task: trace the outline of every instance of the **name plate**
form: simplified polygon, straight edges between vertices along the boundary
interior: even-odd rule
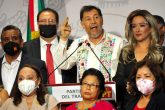
[[[82,98],[80,94],[80,85],[78,84],[58,84],[54,85],[48,85],[48,89],[50,90],[51,88],[52,95],[56,98],[58,102],[75,102],[82,101]],[[106,90],[103,95],[103,98],[101,99],[108,100],[116,100],[116,86],[114,82],[110,82],[105,84]]]

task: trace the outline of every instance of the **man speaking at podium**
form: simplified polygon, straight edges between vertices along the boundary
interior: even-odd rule
[[[67,17],[66,19],[61,27],[61,33],[60,40],[58,48],[58,52],[56,55],[56,59],[58,59],[59,60],[55,63],[61,64],[60,68],[63,69],[68,69],[77,64],[77,72],[78,70],[77,78],[77,82],[79,82],[79,80],[82,76],[83,73],[86,69],[93,68],[100,70],[103,74],[105,78],[106,83],[107,82],[111,81],[111,78],[115,75],[117,66],[118,64],[119,55],[122,47],[123,47],[123,40],[119,37],[115,35],[109,34],[111,33],[106,33],[104,29],[103,28],[103,18],[101,10],[98,7],[89,5],[90,6],[83,6],[80,12],[80,18],[82,27],[84,28],[87,34],[77,39],[73,42],[68,50],[66,50],[66,44],[68,40],[68,36],[70,35],[71,29],[70,25],[68,24],[69,20]]]

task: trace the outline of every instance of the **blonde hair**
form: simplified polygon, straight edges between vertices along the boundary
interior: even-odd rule
[[[151,38],[150,38],[151,40],[150,45],[148,51],[148,59],[152,60],[153,61],[156,63],[161,63],[163,60],[163,55],[162,51],[163,51],[162,47],[158,44],[159,37],[159,33],[157,27],[157,23],[155,19],[151,13],[150,14],[147,10],[143,10],[137,9],[139,10],[136,10],[130,13],[128,17],[127,18],[126,24],[125,27],[125,35],[128,40],[128,45],[123,48],[122,57],[124,61],[124,63],[128,63],[132,61],[133,60],[129,55],[129,54],[134,52],[134,48],[137,44],[137,43],[136,39],[135,39],[133,34],[131,25],[133,18],[137,16],[141,16],[144,17],[144,18],[148,24],[151,29]]]

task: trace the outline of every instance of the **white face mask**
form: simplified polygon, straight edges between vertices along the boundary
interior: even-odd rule
[[[137,79],[136,83],[138,90],[145,95],[147,95],[151,93],[155,90],[155,86],[154,81],[152,81],[148,79],[142,79],[142,78],[138,80]]]
[[[20,82],[19,81],[18,87],[22,94],[26,95],[27,96],[31,94],[34,90],[36,88],[35,83],[35,81],[31,80],[25,80],[27,79],[23,80]]]

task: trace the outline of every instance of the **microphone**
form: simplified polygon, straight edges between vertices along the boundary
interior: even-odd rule
[[[87,43],[88,47],[90,48],[92,52],[96,57],[97,59],[101,64],[104,68],[108,74],[109,76],[109,81],[111,81],[111,75],[105,66],[100,60],[92,48],[91,49],[90,43]]]
[[[54,72],[56,70],[66,61],[73,55],[82,44],[84,42],[80,42],[82,43],[79,43],[77,48],[64,60],[51,72],[49,74],[47,79],[49,79],[49,78]]]

